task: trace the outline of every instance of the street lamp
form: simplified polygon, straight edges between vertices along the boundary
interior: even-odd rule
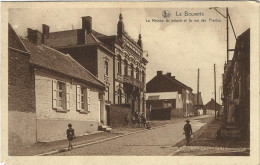
[[[233,32],[235,39],[237,39],[234,29],[230,16],[228,11],[228,7],[226,7],[226,16],[224,15],[219,11],[218,12],[218,7],[212,7],[208,9],[213,9],[223,17],[226,18],[227,34],[227,62],[228,64],[229,56],[229,51],[234,51],[234,49],[229,49],[229,27],[228,22],[229,20],[233,31]]]

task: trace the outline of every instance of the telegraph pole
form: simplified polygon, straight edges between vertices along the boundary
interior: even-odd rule
[[[198,73],[197,86],[197,102],[196,111],[197,109],[196,114],[198,114],[199,104],[199,70],[198,68]]]
[[[214,89],[215,93],[214,91],[215,95],[215,121],[216,119],[216,74],[215,63],[214,66]]]
[[[227,62],[228,64],[229,56],[229,30],[228,27],[229,29],[228,23],[229,15],[228,10],[228,6],[226,9],[226,19],[227,33]]]

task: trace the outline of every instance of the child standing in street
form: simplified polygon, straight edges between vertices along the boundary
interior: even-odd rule
[[[69,152],[72,148],[73,149],[72,141],[75,137],[74,130],[72,127],[72,124],[68,124],[68,128],[69,127],[66,132],[69,143],[68,150]]]

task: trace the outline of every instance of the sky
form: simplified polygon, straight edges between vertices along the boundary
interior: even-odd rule
[[[27,27],[41,31],[42,24],[47,24],[50,28],[50,32],[77,29],[81,28],[81,17],[86,16],[91,16],[93,29],[106,35],[116,35],[118,18],[120,11],[123,15],[123,21],[127,32],[133,39],[137,41],[139,32],[141,32],[144,50],[148,52],[146,72],[147,77],[146,82],[150,80],[155,76],[157,71],[161,70],[164,73],[170,72],[175,78],[193,89],[194,94],[197,92],[197,77],[198,67],[200,70],[200,93],[201,91],[204,105],[214,97],[214,72],[213,67],[216,63],[216,76],[217,102],[219,102],[219,90],[222,85],[222,78],[224,63],[227,59],[226,50],[226,19],[214,10],[207,8],[170,8],[166,9],[162,8],[105,8],[101,9],[77,8],[46,8],[48,9],[40,8],[22,8],[18,9],[14,8],[9,10],[9,22],[12,26],[18,35],[27,36]],[[229,13],[237,37],[250,27],[249,17],[247,7],[229,8]],[[168,10],[172,15],[166,19],[170,20],[183,20],[187,18],[188,22],[152,22],[152,19],[166,20],[162,15],[163,10]],[[235,47],[235,38],[229,23],[230,50]],[[204,16],[184,16],[186,11],[189,13],[204,13]],[[226,12],[225,8],[217,9],[225,16]],[[216,20],[220,22],[210,22],[209,19]],[[230,60],[234,52],[229,52]],[[201,19],[205,19],[207,22],[201,22]],[[183,16],[177,16],[180,12]],[[194,22],[194,20],[199,20],[199,22]]]

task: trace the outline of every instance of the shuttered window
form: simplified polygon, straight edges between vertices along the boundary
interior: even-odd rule
[[[90,110],[90,89],[82,87],[83,86],[77,85],[77,110],[81,112],[89,112]]]
[[[60,110],[61,110],[65,111],[70,109],[70,84],[68,83],[63,82],[53,79],[52,88],[52,94],[53,98],[52,101],[53,109]]]

